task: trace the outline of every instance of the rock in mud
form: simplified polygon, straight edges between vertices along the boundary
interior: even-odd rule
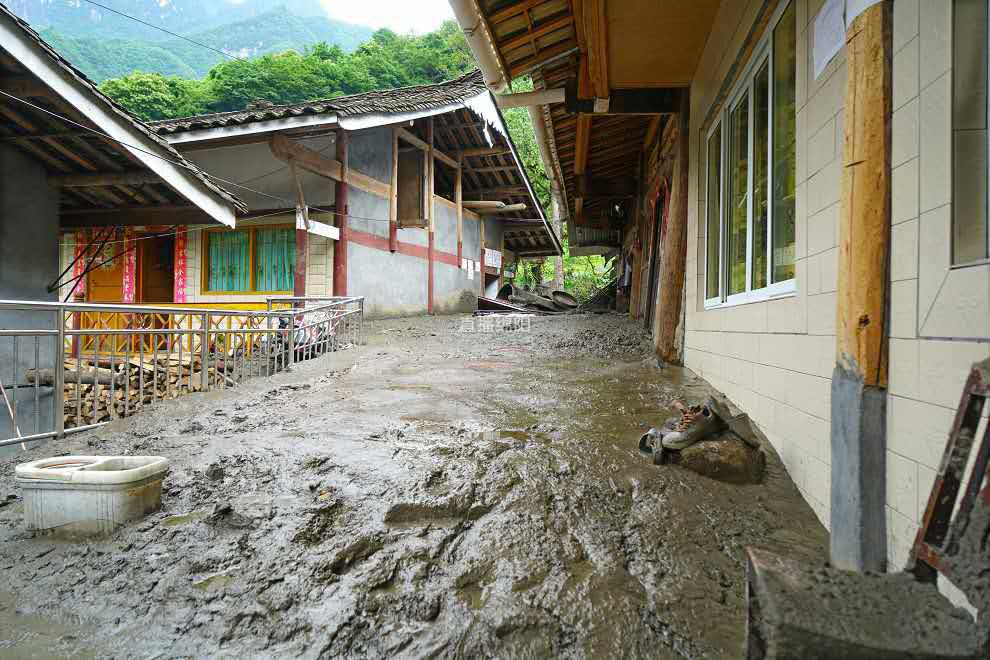
[[[724,435],[717,439],[702,441],[672,455],[671,462],[708,477],[726,482],[740,484],[755,484],[762,483],[766,465],[766,457],[763,452],[752,447],[731,435]]]

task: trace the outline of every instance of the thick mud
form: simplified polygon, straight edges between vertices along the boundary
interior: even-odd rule
[[[367,345],[302,365],[292,373],[247,383],[236,391],[192,396],[0,462],[0,655],[15,657],[265,657],[736,658],[744,654],[744,546],[755,545],[813,561],[823,558],[826,534],[769,447],[766,479],[761,486],[723,484],[675,466],[656,467],[636,449],[640,433],[673,414],[672,400],[703,398],[711,389],[685,369],[657,370],[644,333],[627,319],[608,315],[534,319],[529,332],[470,332],[470,316],[369,323]],[[21,528],[22,505],[12,476],[15,462],[61,453],[154,454],[171,458],[161,511],[126,527],[108,539],[83,543],[31,536]]]

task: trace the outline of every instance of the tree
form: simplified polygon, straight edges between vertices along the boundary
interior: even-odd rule
[[[153,120],[200,114],[206,110],[203,82],[175,77],[166,77],[159,74],[145,73],[137,71],[125,77],[106,81],[99,87],[102,91],[141,118],[147,120]]]

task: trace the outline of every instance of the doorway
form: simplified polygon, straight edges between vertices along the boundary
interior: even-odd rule
[[[652,333],[656,308],[656,301],[659,284],[658,279],[662,254],[662,247],[665,228],[663,222],[664,217],[665,197],[662,192],[658,196],[655,207],[651,240],[650,263],[648,277],[648,290],[646,304],[646,312],[644,318],[644,328]]]
[[[175,236],[157,236],[153,238],[142,237],[138,242],[138,268],[139,272],[137,292],[137,303],[148,304],[170,303],[174,302],[174,258]]]

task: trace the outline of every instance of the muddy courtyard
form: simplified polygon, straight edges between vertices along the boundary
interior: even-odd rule
[[[366,322],[366,344],[308,362],[271,379],[254,379],[233,390],[172,400],[128,419],[0,460],[0,658],[141,657],[741,658],[745,633],[744,546],[756,545],[803,558],[822,558],[827,535],[768,446],[765,483],[733,486],[674,466],[656,466],[637,450],[639,434],[673,414],[672,401],[703,399],[711,389],[686,369],[658,369],[641,326],[613,314],[535,318],[528,331],[485,332],[468,316]],[[29,536],[22,528],[23,506],[13,476],[15,463],[62,453],[160,455],[171,459],[160,511],[94,543]]]

